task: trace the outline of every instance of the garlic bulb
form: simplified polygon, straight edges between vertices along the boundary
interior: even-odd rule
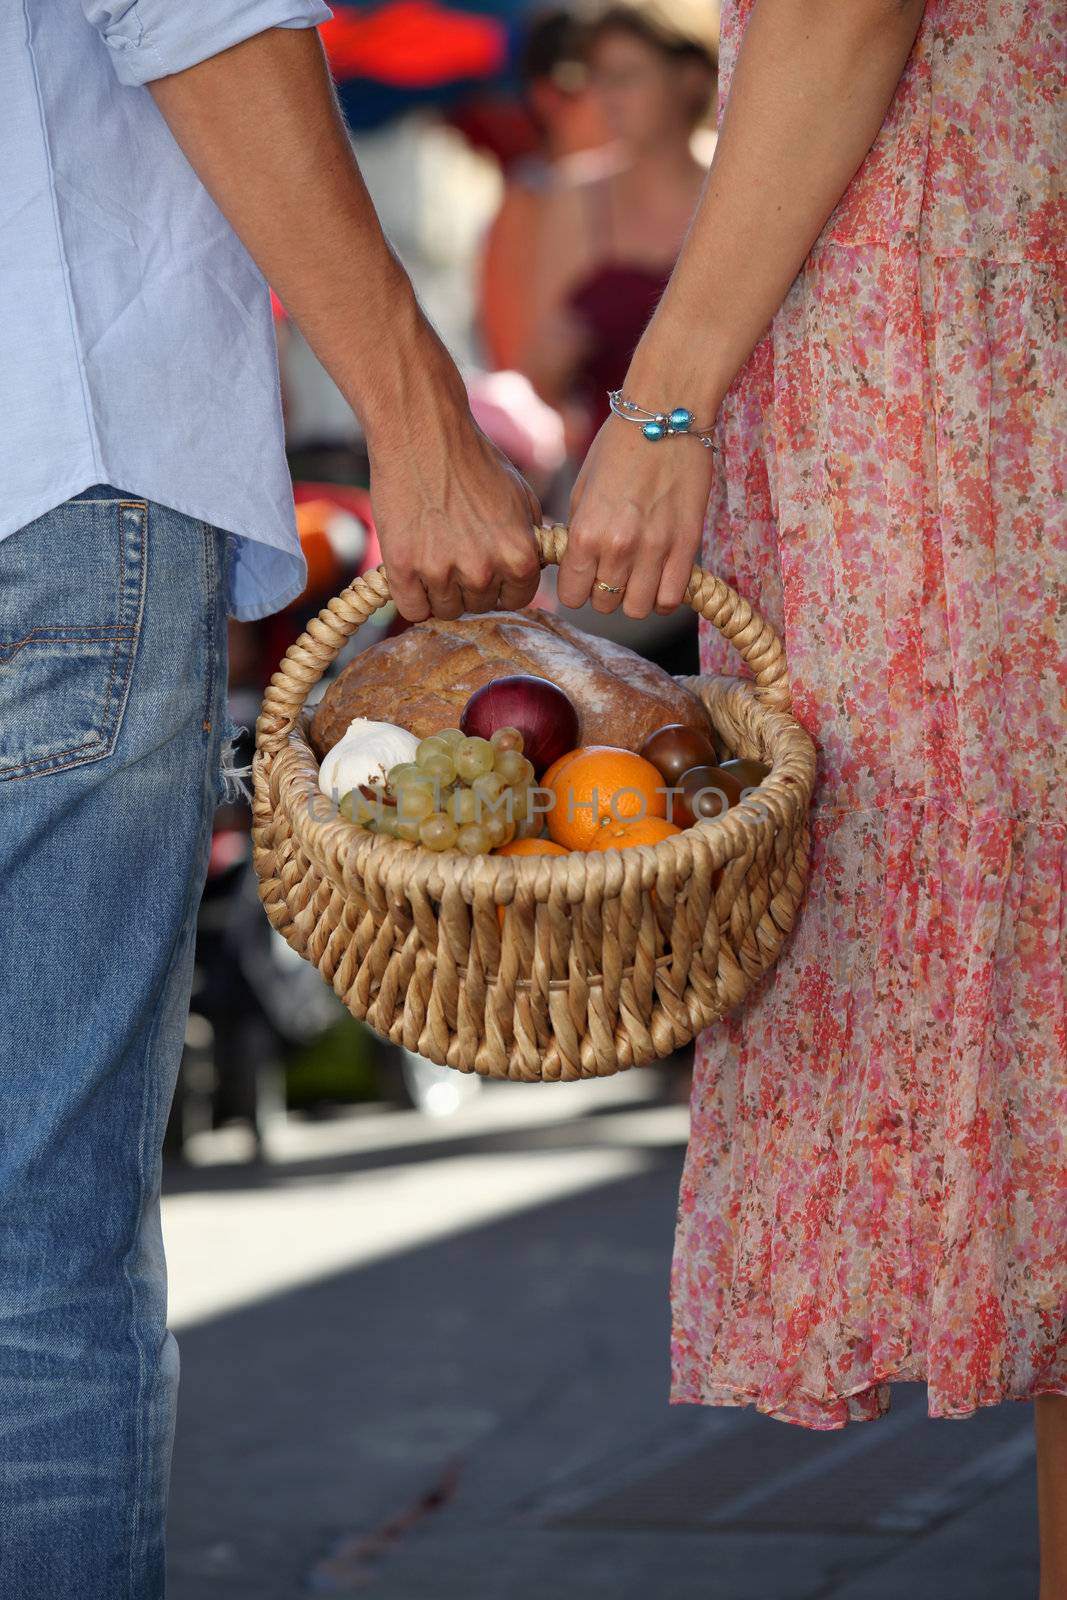
[[[365,785],[384,785],[389,770],[397,764],[414,761],[420,741],[409,731],[390,723],[356,718],[349,725],[344,735],[327,753],[322,761],[319,774],[319,790],[337,802],[353,789]]]

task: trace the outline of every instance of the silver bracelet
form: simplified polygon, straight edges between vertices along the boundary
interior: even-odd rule
[[[713,426],[699,428],[695,426],[692,414],[687,408],[679,406],[666,411],[650,411],[627,398],[621,390],[608,391],[609,405],[612,413],[623,420],[640,425],[644,437],[651,442],[674,436],[687,436],[695,438],[706,448],[713,448]]]

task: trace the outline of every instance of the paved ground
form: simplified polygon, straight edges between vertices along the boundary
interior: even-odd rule
[[[685,1109],[649,1099],[662,1079],[637,1074],[596,1085],[493,1086],[447,1123],[382,1110],[288,1129],[268,1170],[229,1162],[223,1135],[203,1146],[210,1164],[170,1175],[164,1212],[183,1374],[171,1517],[171,1600],[276,1600],[364,1592],[378,1600],[903,1600],[1035,1600],[1036,1571],[1029,1406],[1001,1406],[964,1422],[929,1422],[919,1386],[897,1386],[891,1417],[834,1434],[814,1434],[739,1410],[666,1406],[669,1252],[685,1128]]]

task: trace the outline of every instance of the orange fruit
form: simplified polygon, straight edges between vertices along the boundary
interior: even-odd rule
[[[538,856],[565,856],[568,852],[558,845],[549,840],[540,838],[516,839],[494,851],[494,855],[523,857]],[[498,921],[502,932],[504,927],[505,907],[501,905],[497,907]]]
[[[632,818],[664,818],[666,811],[665,783],[656,767],[631,751],[607,746],[588,746],[580,748],[556,771],[551,784],[542,779],[541,787],[550,789],[554,802],[545,819],[551,839],[568,849],[590,849],[603,822]]]
[[[544,788],[550,788],[561,770],[573,757],[581,752],[581,746],[579,749],[568,751],[556,759],[544,772],[538,781],[538,786]]]
[[[494,851],[494,855],[507,856],[566,855],[567,851],[550,840],[539,838],[527,838],[525,839],[516,839]]]
[[[678,826],[659,817],[624,819],[620,822],[610,819],[598,829],[594,841],[588,848],[592,851],[603,851],[615,848],[624,848],[641,845],[653,845],[682,831]]]

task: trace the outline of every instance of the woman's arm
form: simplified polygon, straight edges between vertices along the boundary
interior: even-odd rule
[[[540,511],[531,493],[473,424],[462,379],[416,302],[411,285],[384,237],[338,111],[318,35],[314,31],[276,28],[148,85],[174,136],[204,184],[277,292],[362,422],[371,459],[374,510],[393,594],[407,617],[457,616],[461,610],[526,604],[536,588],[539,568],[531,527]]]
[[[917,34],[926,0],[757,0],[740,51],[725,117],[702,199],[672,277],[629,368],[624,393],[649,409],[685,404],[702,424],[711,420],[734,377],[774,315],[822,228],[876,138]],[[625,588],[624,610],[632,617],[673,610],[683,598],[699,541],[710,485],[710,454],[693,441],[649,444],[632,424],[611,418],[593,443],[572,498],[571,540],[559,577],[560,598],[575,607],[591,596],[598,610],[613,611],[622,597],[594,588],[596,580]]]

